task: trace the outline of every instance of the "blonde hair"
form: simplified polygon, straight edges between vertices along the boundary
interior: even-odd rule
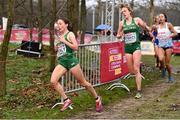
[[[130,14],[133,18],[133,11],[131,7],[127,4],[121,4],[120,6],[121,10],[123,8],[127,8],[130,13]]]

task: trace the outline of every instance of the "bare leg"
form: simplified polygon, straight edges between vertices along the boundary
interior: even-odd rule
[[[169,74],[170,77],[172,72],[171,70],[170,63],[172,53],[172,49],[166,49],[165,54],[165,62],[167,70]]]
[[[95,90],[92,85],[88,82],[86,80],[81,69],[79,64],[69,70],[71,71],[71,72],[81,85],[85,87],[91,94],[94,98],[97,98],[98,96]]]
[[[154,47],[155,55],[156,63],[156,67],[160,67],[159,59],[158,54],[158,46],[156,44]]]
[[[99,97],[98,96],[95,90],[92,85],[88,82],[86,80],[81,69],[79,64],[69,70],[71,71],[71,72],[82,86],[84,86],[91,94],[95,99],[96,101],[96,110],[97,112],[101,112],[103,108],[102,105],[101,98]]]
[[[137,90],[140,91],[141,91],[141,87],[142,75],[140,73],[140,69],[141,55],[141,51],[140,50],[136,50],[133,54],[133,63],[134,73],[136,76],[136,82]]]
[[[131,54],[125,54],[127,60],[127,64],[129,72],[133,74],[134,74],[133,61],[133,55]]]
[[[166,58],[164,56],[165,52],[163,48],[159,48],[158,51],[159,60],[161,64],[161,70],[165,68],[164,59]]]
[[[61,76],[67,72],[67,71],[63,66],[59,65],[57,65],[54,70],[51,76],[51,83],[53,87],[59,94],[59,95],[63,97],[63,99],[66,99],[67,97],[62,86],[63,85],[60,85],[59,81],[60,77],[63,77]]]

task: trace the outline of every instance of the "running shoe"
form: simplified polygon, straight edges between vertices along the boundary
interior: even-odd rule
[[[142,96],[143,95],[139,92],[137,92],[135,96],[136,99],[140,99]]]
[[[98,96],[98,99],[96,101],[96,112],[102,112],[103,108],[102,104],[101,97]]]
[[[173,83],[174,82],[174,78],[171,76],[169,76],[168,81],[168,83]]]
[[[61,113],[62,112],[68,108],[68,107],[72,105],[72,101],[70,99],[66,99],[68,100],[65,100],[63,105],[61,109]]]
[[[164,69],[166,68],[162,69],[162,77],[163,79],[166,75],[166,69]]]

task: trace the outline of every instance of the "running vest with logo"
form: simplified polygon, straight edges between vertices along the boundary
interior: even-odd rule
[[[161,29],[159,25],[157,30],[158,32],[158,33],[157,37],[159,41],[159,47],[166,47],[164,48],[168,47],[172,47],[173,45],[172,38],[169,38],[169,37],[171,34],[171,32],[168,27],[168,26],[167,22]]]
[[[63,57],[72,56],[74,51],[72,50],[74,49],[72,49],[68,46],[62,42],[60,42],[56,45],[58,46],[57,57],[60,58],[58,57]],[[68,33],[64,35],[64,39],[69,42],[71,43],[72,42],[68,40],[67,36],[69,32]]]
[[[132,21],[130,25],[127,25],[126,21],[125,19],[123,23],[123,27],[124,35],[125,43],[128,44],[139,42],[140,33],[140,29],[138,25],[137,26],[134,19],[132,19]]]

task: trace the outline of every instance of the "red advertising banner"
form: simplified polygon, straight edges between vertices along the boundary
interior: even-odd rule
[[[21,42],[22,40],[25,41],[29,41],[30,39],[30,30],[28,29],[12,29],[10,42]],[[50,40],[49,29],[44,28],[42,31],[42,41],[48,43],[49,43]],[[32,40],[34,41],[38,41],[38,33],[39,35],[38,29],[34,28],[32,31]],[[85,34],[85,38],[84,39],[85,43],[88,43],[92,40],[93,36],[92,34]],[[0,43],[3,39],[5,31],[0,29]]]
[[[1,28],[0,31],[0,43],[2,39],[3,41],[4,36],[4,32]]]
[[[173,44],[173,53],[178,54],[180,54],[180,42],[173,42],[174,46]]]
[[[29,40],[29,32],[30,34],[29,30],[12,30],[11,39],[11,41],[17,42],[15,41]]]
[[[11,37],[10,41],[15,42],[22,42],[20,41],[25,40],[29,41],[30,39],[30,30],[28,29],[13,29],[11,33]],[[43,29],[42,32],[42,40],[45,41],[49,41],[50,39],[49,30],[47,29]],[[38,41],[38,30],[34,28],[32,32],[32,40],[34,41]],[[0,30],[0,41],[2,41],[4,36],[4,31],[2,30]]]
[[[121,42],[115,42],[113,43],[105,43],[101,44],[101,57],[100,74],[100,79],[101,83],[104,83],[112,81],[123,76],[128,73],[128,71],[126,63],[126,59],[124,55],[124,44]]]

